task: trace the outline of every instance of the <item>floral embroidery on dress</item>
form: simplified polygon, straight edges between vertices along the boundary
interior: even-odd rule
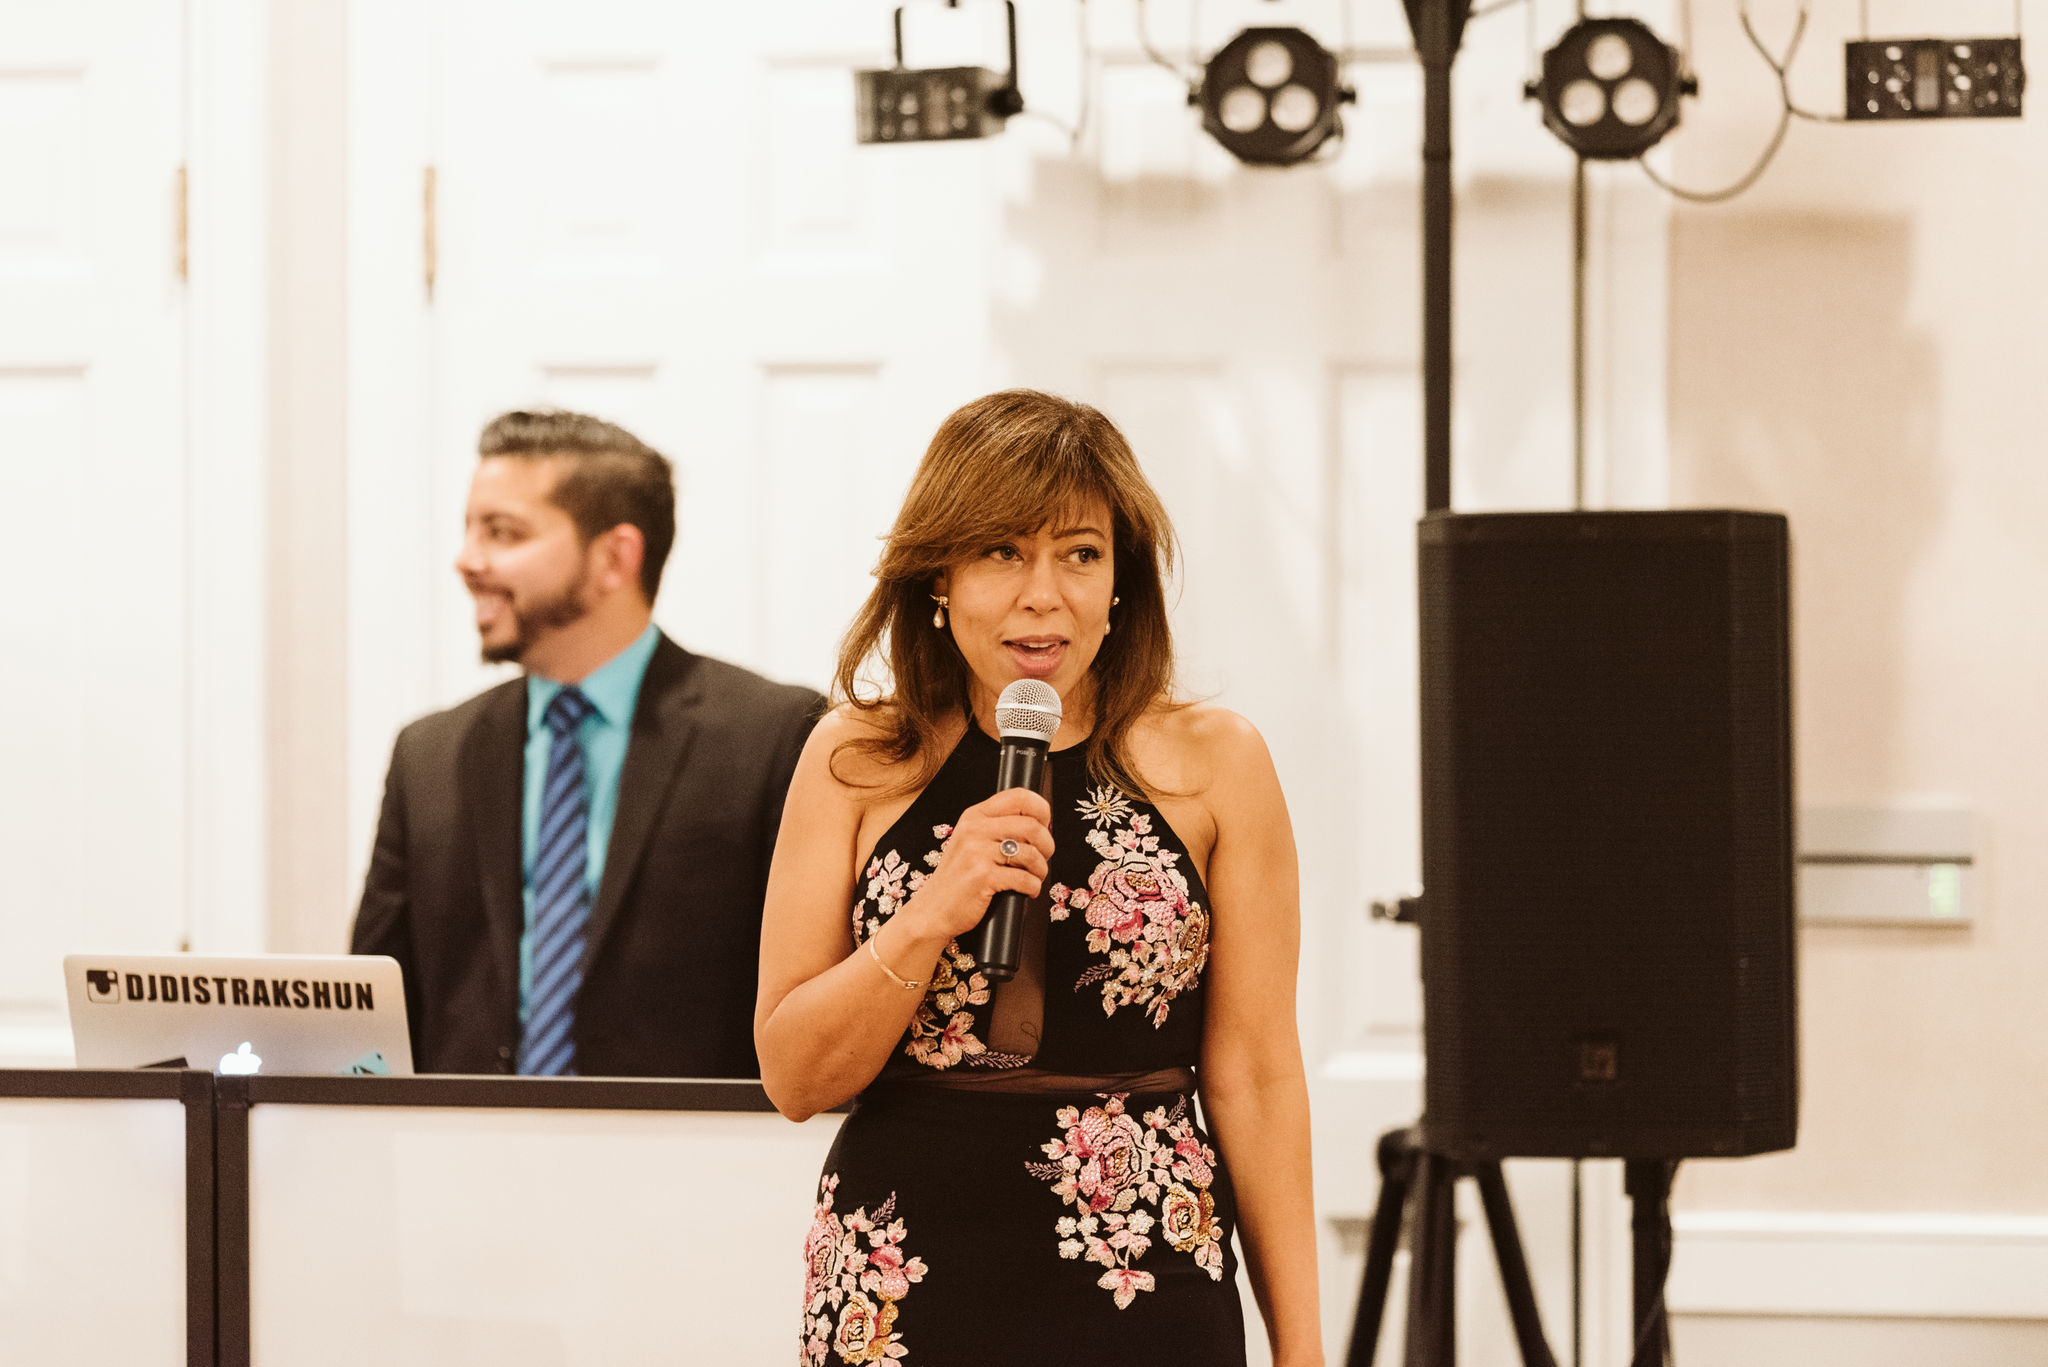
[[[939,1070],[965,1063],[971,1067],[1013,1067],[1028,1061],[1020,1056],[989,1051],[984,1041],[974,1034],[974,1014],[966,1008],[989,1004],[991,996],[987,975],[976,971],[976,960],[954,939],[941,954],[909,1028],[904,1053],[917,1062]],[[937,868],[954,829],[949,823],[931,828],[941,845],[924,856],[925,869],[914,868],[894,848],[869,860],[866,894],[852,909],[856,944],[871,936],[913,896]]]
[[[1075,991],[1101,982],[1104,1015],[1112,1015],[1120,1006],[1139,1005],[1157,1028],[1165,1023],[1172,999],[1197,985],[1208,958],[1210,914],[1191,899],[1189,884],[1177,867],[1181,853],[1162,846],[1149,814],[1134,811],[1131,801],[1112,786],[1100,786],[1078,804],[1080,814],[1092,823],[1086,842],[1102,857],[1084,889],[1055,884],[1049,891],[1051,920],[1060,921],[1080,910],[1090,928],[1086,941],[1090,952],[1106,956],[1108,962],[1089,969],[1075,984]]]
[[[965,1006],[988,1004],[991,996],[986,975],[974,971],[975,959],[954,940],[938,958],[929,987],[910,1024],[906,1053],[916,1061],[940,1070],[988,1054],[987,1045],[972,1032],[974,1016]]]
[[[1130,800],[1113,786],[1099,786],[1077,804],[1080,815],[1098,827],[1115,824],[1130,815],[1131,809]]]
[[[1184,1100],[1145,1113],[1142,1124],[1125,1113],[1125,1094],[1105,1095],[1102,1106],[1059,1108],[1055,1120],[1065,1133],[1042,1147],[1051,1162],[1026,1162],[1031,1175],[1052,1183],[1052,1192],[1081,1213],[1057,1220],[1061,1258],[1095,1263],[1106,1269],[1095,1284],[1111,1292],[1118,1309],[1127,1308],[1140,1292],[1156,1289],[1153,1273],[1133,1266],[1152,1246],[1155,1234],[1177,1252],[1189,1253],[1214,1282],[1222,1279],[1224,1233],[1210,1189],[1218,1156],[1197,1134]]]
[[[894,1219],[894,1193],[871,1215],[862,1207],[841,1218],[832,1211],[839,1175],[830,1172],[821,1179],[820,1193],[805,1246],[805,1318],[802,1360],[806,1367],[823,1367],[831,1353],[848,1364],[895,1362],[908,1354],[895,1328],[899,1303],[928,1270],[921,1258],[906,1257],[901,1247],[907,1233],[903,1219]]]

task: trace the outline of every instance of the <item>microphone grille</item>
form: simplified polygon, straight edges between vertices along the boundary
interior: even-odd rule
[[[1005,738],[1016,736],[1050,742],[1059,729],[1062,713],[1061,699],[1053,687],[1038,680],[1019,679],[1005,687],[998,698],[995,716],[999,735]]]

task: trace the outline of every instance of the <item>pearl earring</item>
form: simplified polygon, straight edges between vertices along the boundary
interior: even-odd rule
[[[1107,620],[1105,620],[1104,633],[1106,635],[1110,634],[1113,625]],[[1112,608],[1120,604],[1120,597],[1113,596],[1112,603]]]
[[[935,628],[942,629],[946,626],[946,618],[945,614],[949,601],[948,595],[932,594],[931,596],[938,605],[933,616],[932,623]]]

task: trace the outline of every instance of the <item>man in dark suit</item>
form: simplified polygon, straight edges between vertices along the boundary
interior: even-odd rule
[[[404,728],[395,745],[371,864],[353,932],[353,952],[393,955],[403,967],[416,1067],[432,1072],[753,1077],[758,1071],[751,1038],[762,902],[783,802],[799,752],[825,701],[818,695],[682,649],[651,624],[652,604],[675,532],[670,463],[620,428],[579,414],[509,412],[483,430],[457,568],[473,597],[483,657],[520,663],[524,676]]]

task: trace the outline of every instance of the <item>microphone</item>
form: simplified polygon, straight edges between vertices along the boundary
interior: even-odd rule
[[[995,716],[1001,743],[996,790],[1040,787],[1050,743],[1059,728],[1062,714],[1061,701],[1055,689],[1039,680],[1019,679],[1005,687],[998,698]],[[1023,919],[1029,900],[1021,891],[1003,891],[994,896],[978,929],[979,939],[973,954],[981,970],[993,983],[1012,980],[1018,968]]]

